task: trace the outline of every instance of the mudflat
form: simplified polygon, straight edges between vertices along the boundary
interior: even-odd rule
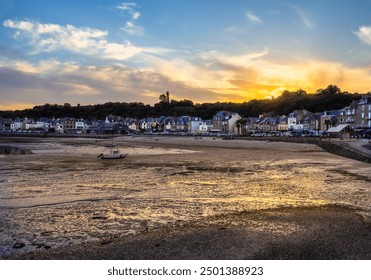
[[[1,157],[3,185],[1,236],[2,259],[371,259],[371,189],[370,164],[330,154],[311,144],[285,143],[264,141],[222,140],[217,138],[155,137],[115,137],[116,147],[129,155],[124,159],[119,161],[103,161],[96,158],[108,140],[82,139],[52,139],[11,141],[11,144],[30,148],[34,153],[10,157]]]
[[[257,211],[215,216],[211,218],[173,228],[166,228],[161,230],[115,239],[111,239],[48,250],[19,256],[19,259],[64,259],[71,260],[75,259],[86,260],[113,259],[131,260],[140,259],[188,260],[195,259],[256,259],[275,260],[279,259],[308,260],[355,259],[371,260],[371,225],[352,211],[338,207],[309,208],[300,208]]]

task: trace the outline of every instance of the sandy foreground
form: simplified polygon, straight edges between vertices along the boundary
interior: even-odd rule
[[[349,210],[335,207],[324,207],[322,208],[303,208],[250,212],[217,216],[204,221],[142,234],[118,239],[109,239],[98,242],[82,244],[23,255],[18,259],[64,259],[71,260],[118,259],[126,260],[144,259],[163,260],[180,259],[184,260],[199,259],[295,259],[299,260],[358,259],[371,260],[371,226],[359,216]]]
[[[147,137],[122,137],[114,140],[124,152],[125,147],[136,148],[140,147],[153,148],[161,148],[172,152],[158,154],[139,152],[135,155],[128,155],[124,163],[133,166],[171,166],[175,168],[181,165],[182,175],[177,171],[173,174],[189,177],[188,171],[207,169],[212,163],[218,172],[223,172],[232,178],[235,173],[242,171],[237,162],[243,162],[245,166],[252,166],[247,172],[251,172],[256,164],[271,166],[284,162],[292,165],[301,164],[308,167],[321,165],[331,171],[331,175],[326,175],[323,180],[334,185],[332,192],[336,191],[335,185],[343,181],[355,182],[363,194],[361,203],[337,204],[335,200],[330,203],[325,201],[306,205],[296,205],[276,206],[271,209],[258,209],[204,216],[192,221],[177,223],[154,229],[145,229],[139,234],[113,238],[103,238],[98,241],[71,245],[28,253],[13,257],[20,259],[367,259],[371,259],[371,210],[368,197],[371,192],[370,164],[343,158],[325,152],[315,145],[258,141],[234,140],[230,141],[210,138],[197,139],[193,138]],[[96,153],[95,146],[110,141],[87,139],[48,139],[49,143],[54,142],[82,143],[92,145],[91,153]],[[340,195],[347,196],[347,191],[342,191]],[[188,151],[177,153],[177,149]]]

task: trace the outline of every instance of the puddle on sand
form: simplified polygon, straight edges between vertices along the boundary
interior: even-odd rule
[[[19,155],[32,154],[31,150],[21,148],[17,147],[4,145],[5,146],[0,145],[0,155]]]

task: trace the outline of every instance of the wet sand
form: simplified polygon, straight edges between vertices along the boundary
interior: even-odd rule
[[[163,173],[158,182],[166,184],[172,181],[168,178],[173,178],[181,182],[193,176],[209,176],[234,181],[236,185],[242,178],[247,186],[254,186],[254,179],[263,191],[270,186],[270,196],[283,198],[292,196],[289,192],[302,192],[303,199],[302,203],[293,202],[283,203],[273,201],[271,209],[242,210],[249,201],[243,203],[233,211],[216,211],[190,220],[174,222],[156,227],[144,227],[140,234],[120,236],[100,236],[99,241],[88,242],[47,249],[43,248],[34,252],[11,256],[7,259],[371,259],[370,195],[371,191],[370,164],[360,162],[329,154],[314,145],[305,144],[236,140],[229,141],[210,138],[197,139],[180,137],[176,138],[164,137],[122,137],[115,140],[118,146],[124,149],[137,147],[189,150],[185,153],[149,153],[130,155],[120,164],[130,168],[156,168]],[[65,143],[95,147],[97,143],[94,139],[47,139],[48,143]],[[275,185],[286,187],[287,195],[271,187]],[[93,156],[94,149],[86,149],[85,159]],[[314,186],[312,192],[306,193],[306,185]],[[264,177],[264,173],[275,178],[270,180]],[[103,144],[109,140],[102,140],[97,144]],[[91,166],[92,170],[101,164],[97,164]],[[111,166],[116,163],[103,163]],[[319,173],[313,175],[312,170]],[[64,161],[70,157],[66,155]],[[230,190],[235,192],[237,188]]]
[[[308,208],[298,208],[258,211],[216,216],[196,223],[192,223],[173,228],[167,228],[153,232],[117,239],[110,239],[51,250],[22,255],[19,259],[51,259],[84,260],[117,259],[127,260],[144,259],[184,260],[199,259],[240,259],[289,260],[329,260],[356,259],[371,260],[371,225],[358,215],[348,209],[336,207],[326,207]]]

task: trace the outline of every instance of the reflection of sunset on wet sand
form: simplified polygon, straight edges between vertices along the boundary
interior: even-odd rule
[[[23,141],[12,145],[32,150],[33,154],[23,155],[0,155],[2,184],[0,191],[2,230],[1,233],[1,257],[13,257],[22,253],[35,251],[45,247],[57,248],[89,242],[156,232],[169,228],[177,228],[185,225],[214,224],[219,215],[234,215],[239,213],[271,210],[316,209],[323,207],[341,207],[357,214],[365,221],[370,221],[370,189],[366,187],[369,181],[368,164],[332,155],[313,145],[303,144],[237,140],[229,141],[210,138],[197,139],[192,138],[144,137],[135,138],[123,137],[116,140],[118,148],[129,155],[124,159],[117,161],[100,161],[95,157],[104,147],[105,141],[96,142],[92,139],[78,140],[55,140]],[[294,234],[297,227],[293,224],[281,227],[278,221],[268,225],[258,225],[255,230],[269,232],[272,226],[283,235]],[[21,248],[13,248],[14,241],[24,244]],[[250,227],[255,225],[251,219]],[[59,150],[66,151],[62,155]]]

